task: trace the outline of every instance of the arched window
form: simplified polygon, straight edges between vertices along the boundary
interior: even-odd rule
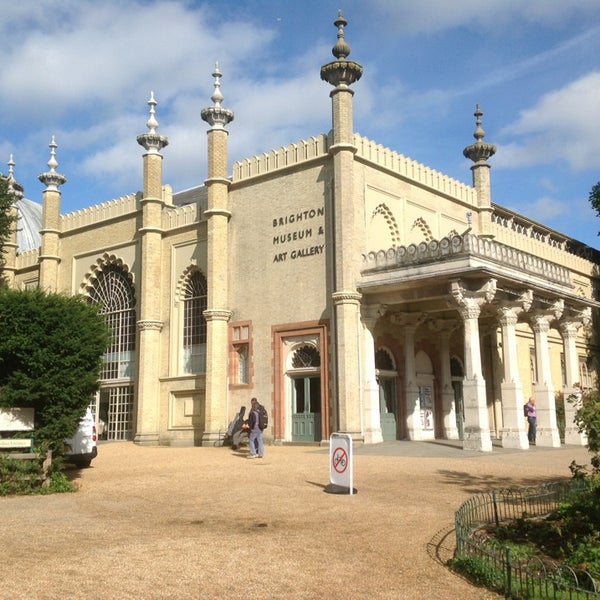
[[[303,345],[294,352],[292,359],[292,367],[295,369],[302,369],[320,367],[320,355],[317,349],[311,345]]]
[[[112,334],[111,343],[104,357],[104,363],[101,378],[105,380],[116,379],[133,379],[135,372],[135,356],[136,330],[135,299],[133,286],[127,273],[121,266],[114,264],[109,264],[96,273],[94,282],[89,290],[89,298],[91,302],[100,305],[100,313],[104,318]]]
[[[207,285],[205,277],[200,271],[196,270],[191,274],[184,289],[183,310],[183,372],[189,374],[206,372],[206,347],[207,329],[206,320],[203,314],[207,307]]]
[[[395,367],[394,362],[391,356],[387,350],[383,349],[377,349],[375,356],[375,365],[376,369],[380,370],[389,371],[395,371]]]

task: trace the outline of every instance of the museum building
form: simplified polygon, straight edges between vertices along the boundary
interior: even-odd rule
[[[495,440],[504,447],[529,448],[522,404],[534,395],[538,409],[537,445],[552,447],[586,442],[573,424],[574,404],[565,400],[594,385],[590,368],[589,326],[595,302],[600,252],[492,202],[489,160],[497,148],[484,140],[481,109],[476,106],[474,142],[463,150],[472,163],[472,185],[464,184],[353,132],[353,85],[362,76],[362,66],[352,60],[340,11],[332,61],[321,67],[320,78],[331,86],[332,131],[236,162],[228,173],[228,135],[233,112],[223,106],[219,67],[215,67],[212,104],[200,114],[208,126],[208,171],[203,185],[176,193],[162,179],[162,161],[168,138],[158,131],[154,94],[150,96],[147,130],[136,139],[143,148],[143,191],[68,214],[60,214],[61,188],[67,177],[57,172],[57,146],[53,137],[47,171],[38,176],[44,187],[41,206],[25,198],[9,161],[9,176],[19,217],[18,228],[8,244],[4,271],[11,287],[81,295],[98,304],[114,335],[104,358],[100,390],[92,404],[97,419],[105,424],[105,438],[154,445],[221,445],[231,418],[255,396],[267,407],[271,418],[265,437],[275,443],[326,443],[332,432],[348,432],[356,443],[374,444],[386,440],[461,440],[464,448],[491,452]]]

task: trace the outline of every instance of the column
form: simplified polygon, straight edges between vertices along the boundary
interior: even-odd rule
[[[560,438],[557,426],[555,402],[555,391],[551,378],[550,359],[548,343],[548,332],[550,328],[550,322],[558,318],[554,311],[536,310],[532,316],[530,322],[534,334],[537,380],[533,387],[537,410],[537,432],[536,445],[550,447],[560,447]]]
[[[405,360],[404,369],[404,373],[406,420],[407,435],[410,440],[419,441],[423,439],[423,434],[421,416],[421,409],[419,395],[419,390],[417,379],[415,357],[415,333],[423,318],[422,313],[406,313],[394,316],[393,321],[403,327],[404,337],[404,356]]]
[[[582,397],[581,382],[579,382],[579,362],[577,354],[576,343],[579,328],[589,320],[591,311],[588,307],[585,312],[581,314],[581,319],[571,318],[560,320],[559,327],[563,341],[566,380],[564,384],[565,443],[582,446],[587,444],[587,438],[585,434],[580,432],[574,420]]]
[[[464,325],[464,343],[465,377],[463,385],[465,421],[464,425],[463,448],[468,450],[491,451],[492,447],[489,425],[489,415],[487,406],[486,387],[482,371],[481,353],[478,321],[481,310],[481,305],[492,300],[495,293],[495,280],[489,280],[481,289],[474,291],[464,288],[461,282],[457,281],[451,282],[451,292]]]
[[[332,162],[332,218],[331,245],[328,249],[333,267],[333,282],[325,286],[332,289],[333,318],[332,335],[334,359],[333,375],[334,405],[339,430],[359,440],[362,436],[362,408],[360,402],[360,340],[361,336],[360,309],[361,296],[356,289],[356,283],[359,277],[357,257],[362,253],[361,234],[364,227],[362,192],[354,190],[354,158],[355,152],[353,126],[353,91],[350,86],[361,78],[363,67],[347,58],[350,53],[350,47],[345,39],[344,27],[348,24],[340,11],[334,24],[337,29],[337,41],[332,50],[335,60],[321,67],[320,77],[334,87],[330,93],[332,110],[332,122],[331,143],[329,150]]]
[[[362,311],[363,335],[362,369],[363,413],[364,444],[379,443],[383,441],[381,426],[379,395],[379,387],[376,379],[375,356],[375,347],[374,332],[380,308],[376,307],[364,307]]]
[[[157,445],[160,441],[159,425],[160,421],[160,391],[161,357],[160,353],[163,322],[161,318],[161,295],[156,291],[163,289],[162,276],[162,212],[163,208],[162,161],[161,149],[168,145],[168,138],[157,133],[158,122],[155,117],[155,108],[157,104],[152,93],[148,102],[150,115],[147,122],[148,132],[137,137],[137,141],[147,151],[143,156],[143,195],[140,202],[142,211],[141,226],[139,230],[140,245],[139,319],[137,323],[138,331],[138,373],[136,389],[137,419],[134,441],[141,445]]]
[[[522,309],[516,306],[505,305],[499,308],[499,320],[501,328],[504,373],[501,385],[503,420],[503,427],[501,431],[502,447],[526,449],[529,447],[527,436],[526,426],[523,415],[523,406],[525,402],[519,374],[519,362],[517,349],[516,328],[519,313]]]
[[[230,182],[228,178],[228,132],[225,128],[234,118],[233,112],[221,105],[223,98],[220,88],[221,73],[217,64],[213,73],[214,80],[214,90],[212,96],[213,106],[202,110],[201,118],[210,125],[207,138],[208,148],[208,177],[205,181],[208,193],[208,207],[204,214],[207,219],[207,308],[204,313],[207,323],[207,364],[205,394],[205,421],[202,442],[202,446],[221,445],[227,426],[228,377],[228,324],[232,313],[229,307],[229,282],[228,267],[229,245],[229,221],[231,217],[228,193]]]
[[[440,338],[440,344],[441,386],[441,395],[443,414],[443,421],[444,431],[446,439],[459,439],[459,433],[457,425],[456,407],[455,406],[450,364],[450,338],[452,331],[456,326],[456,322],[443,322],[439,330]]]

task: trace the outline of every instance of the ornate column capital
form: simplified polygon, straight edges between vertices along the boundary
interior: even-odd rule
[[[495,298],[496,292],[496,279],[491,278],[486,281],[476,290],[472,290],[465,287],[462,280],[451,280],[450,285],[451,303],[457,308],[463,319],[478,318],[481,311],[481,306],[485,303],[489,303]]]
[[[224,321],[228,322],[232,314],[232,311],[221,309],[207,309],[202,313],[206,321]]]
[[[334,305],[348,304],[352,304],[359,305],[362,297],[360,293],[353,291],[341,291],[339,292],[335,292],[332,294],[332,298]]]
[[[163,321],[157,320],[147,319],[149,320],[141,320],[137,322],[137,324],[139,331],[156,331],[160,332],[162,329],[164,324]]]

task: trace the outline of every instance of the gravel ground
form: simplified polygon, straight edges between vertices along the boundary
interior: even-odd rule
[[[337,495],[323,492],[329,481],[329,450],[321,448],[296,446],[267,446],[265,459],[246,460],[246,451],[233,452],[230,448],[186,448],[140,447],[128,442],[103,443],[91,469],[69,471],[80,491],[73,494],[0,498],[2,557],[0,564],[0,599],[167,599],[226,598],[270,599],[365,598],[482,600],[500,597],[471,585],[442,566],[454,549],[453,519],[456,508],[472,494],[493,488],[533,484],[568,477],[570,461],[589,462],[585,448],[569,447],[557,449],[533,448],[527,452],[496,449],[491,453],[471,453],[457,449],[455,445],[402,442],[355,448],[353,466],[356,495]]]

